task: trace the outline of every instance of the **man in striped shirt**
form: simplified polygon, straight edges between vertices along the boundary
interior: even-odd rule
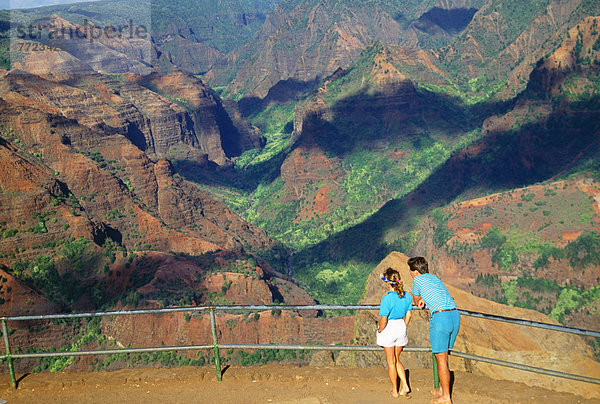
[[[440,387],[432,392],[436,397],[430,401],[434,403],[452,403],[450,395],[450,373],[448,363],[448,351],[453,348],[460,326],[460,316],[456,304],[440,279],[429,273],[427,261],[422,257],[414,257],[407,260],[413,280],[412,292],[415,304],[422,310],[426,305],[431,312],[430,329],[430,337],[431,347],[437,363]]]

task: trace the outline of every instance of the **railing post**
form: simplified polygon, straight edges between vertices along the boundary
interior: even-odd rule
[[[2,329],[3,335],[6,351],[6,356],[11,382],[12,390],[16,390],[17,386],[16,381],[13,364],[11,354],[8,336],[8,332],[6,324],[6,319],[2,318]]]
[[[210,314],[211,330],[213,339],[214,353],[215,364],[217,375],[217,380],[220,382],[222,379],[220,361],[219,351],[218,344],[216,328],[216,324],[214,311],[214,307],[211,307],[209,314]]]
[[[434,387],[435,389],[439,389],[440,385],[439,378],[437,361],[434,353],[432,353],[433,365],[433,369]]]

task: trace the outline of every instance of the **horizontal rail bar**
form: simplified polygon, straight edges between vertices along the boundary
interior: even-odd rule
[[[492,364],[526,371],[536,373],[559,377],[569,379],[596,384],[600,384],[600,379],[557,371],[515,363],[497,359],[484,357],[452,350],[448,352],[454,356],[466,359],[469,359]]]
[[[142,353],[149,352],[182,351],[193,350],[212,349],[215,345],[187,345],[185,346],[143,347],[139,348],[125,348],[98,350],[76,351],[39,352],[31,353],[19,353],[9,355],[13,358],[31,358],[54,357],[84,356],[114,354]],[[383,349],[379,346],[338,345],[313,345],[267,344],[218,344],[219,348],[226,349],[271,349],[294,350],[315,350],[338,351],[380,351]],[[429,352],[432,350],[427,347],[414,347],[406,346],[404,352]],[[0,355],[0,360],[4,360],[8,355]]]
[[[149,347],[80,351],[22,353],[9,355],[13,358],[34,358],[103,355],[156,352],[177,351],[202,350],[212,349],[215,345],[190,345],[186,346]],[[463,358],[540,374],[558,377],[595,384],[600,384],[600,379],[531,366],[457,351],[449,350],[450,355]],[[382,351],[381,346],[335,345],[311,345],[289,344],[220,344],[218,348],[227,349],[266,349],[344,351]],[[403,352],[432,352],[430,347],[420,347],[406,346]],[[2,355],[0,359],[5,360],[8,355]]]
[[[565,326],[528,320],[514,318],[497,315],[476,312],[467,310],[459,309],[459,312],[467,316],[510,323],[527,326],[540,328],[563,332],[571,333],[581,335],[600,338],[600,331],[596,331]]]
[[[214,306],[215,310],[221,310],[225,311],[232,310],[246,310],[250,309],[255,310],[270,310],[274,309],[295,310],[379,310],[379,305],[332,305],[318,304],[316,305],[237,305],[218,305]]]
[[[213,306],[198,306],[178,307],[158,309],[147,309],[81,313],[42,315],[34,315],[12,316],[0,317],[0,320],[12,321],[45,320],[77,318],[111,316],[145,314],[155,314],[181,312],[200,312],[209,310],[212,308],[217,311],[248,311],[271,310],[277,309],[284,310],[379,310],[379,305],[217,305]],[[600,338],[600,331],[589,330],[553,324],[520,319],[459,309],[458,311],[463,315],[521,325],[540,328],[592,337]]]
[[[83,356],[98,355],[104,355],[136,353],[156,352],[177,351],[212,349],[214,345],[191,345],[187,346],[176,346],[154,347],[129,348],[109,349],[98,350],[78,351],[39,352],[11,354],[11,358],[32,358],[55,357]],[[2,355],[0,359],[4,360],[7,355]]]
[[[41,315],[32,315],[10,316],[0,317],[0,320],[12,321],[45,320],[94,317],[109,316],[147,314],[155,314],[179,312],[187,312],[206,311],[212,308],[218,311],[250,311],[279,309],[284,310],[341,310],[345,309],[350,310],[379,310],[379,305],[216,305],[214,306],[192,306],[157,309],[122,310],[116,311],[94,312],[72,313]]]
[[[347,345],[304,345],[274,344],[220,344],[219,347],[225,349],[270,349],[293,350],[313,350],[336,351],[381,351],[384,349],[380,346]],[[406,346],[403,350],[403,352],[431,352],[431,348],[427,347],[416,347]]]
[[[180,307],[157,309],[122,310],[117,311],[95,312],[69,313],[45,315],[32,315],[12,316],[0,317],[0,320],[13,321],[49,320],[95,317],[127,315],[146,314],[155,314],[179,312],[202,311],[210,310],[210,306],[195,306],[193,307]]]

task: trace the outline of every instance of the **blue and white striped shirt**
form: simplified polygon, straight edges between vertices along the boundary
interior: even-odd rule
[[[422,298],[432,314],[436,311],[457,308],[457,305],[450,295],[447,289],[440,279],[433,275],[428,273],[427,273],[414,277],[413,282],[412,295]]]

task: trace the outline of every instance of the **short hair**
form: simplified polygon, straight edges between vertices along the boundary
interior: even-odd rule
[[[429,272],[428,268],[428,264],[425,258],[418,256],[420,257],[415,257],[409,258],[407,262],[410,268],[410,270],[419,272],[420,274],[424,274]]]

